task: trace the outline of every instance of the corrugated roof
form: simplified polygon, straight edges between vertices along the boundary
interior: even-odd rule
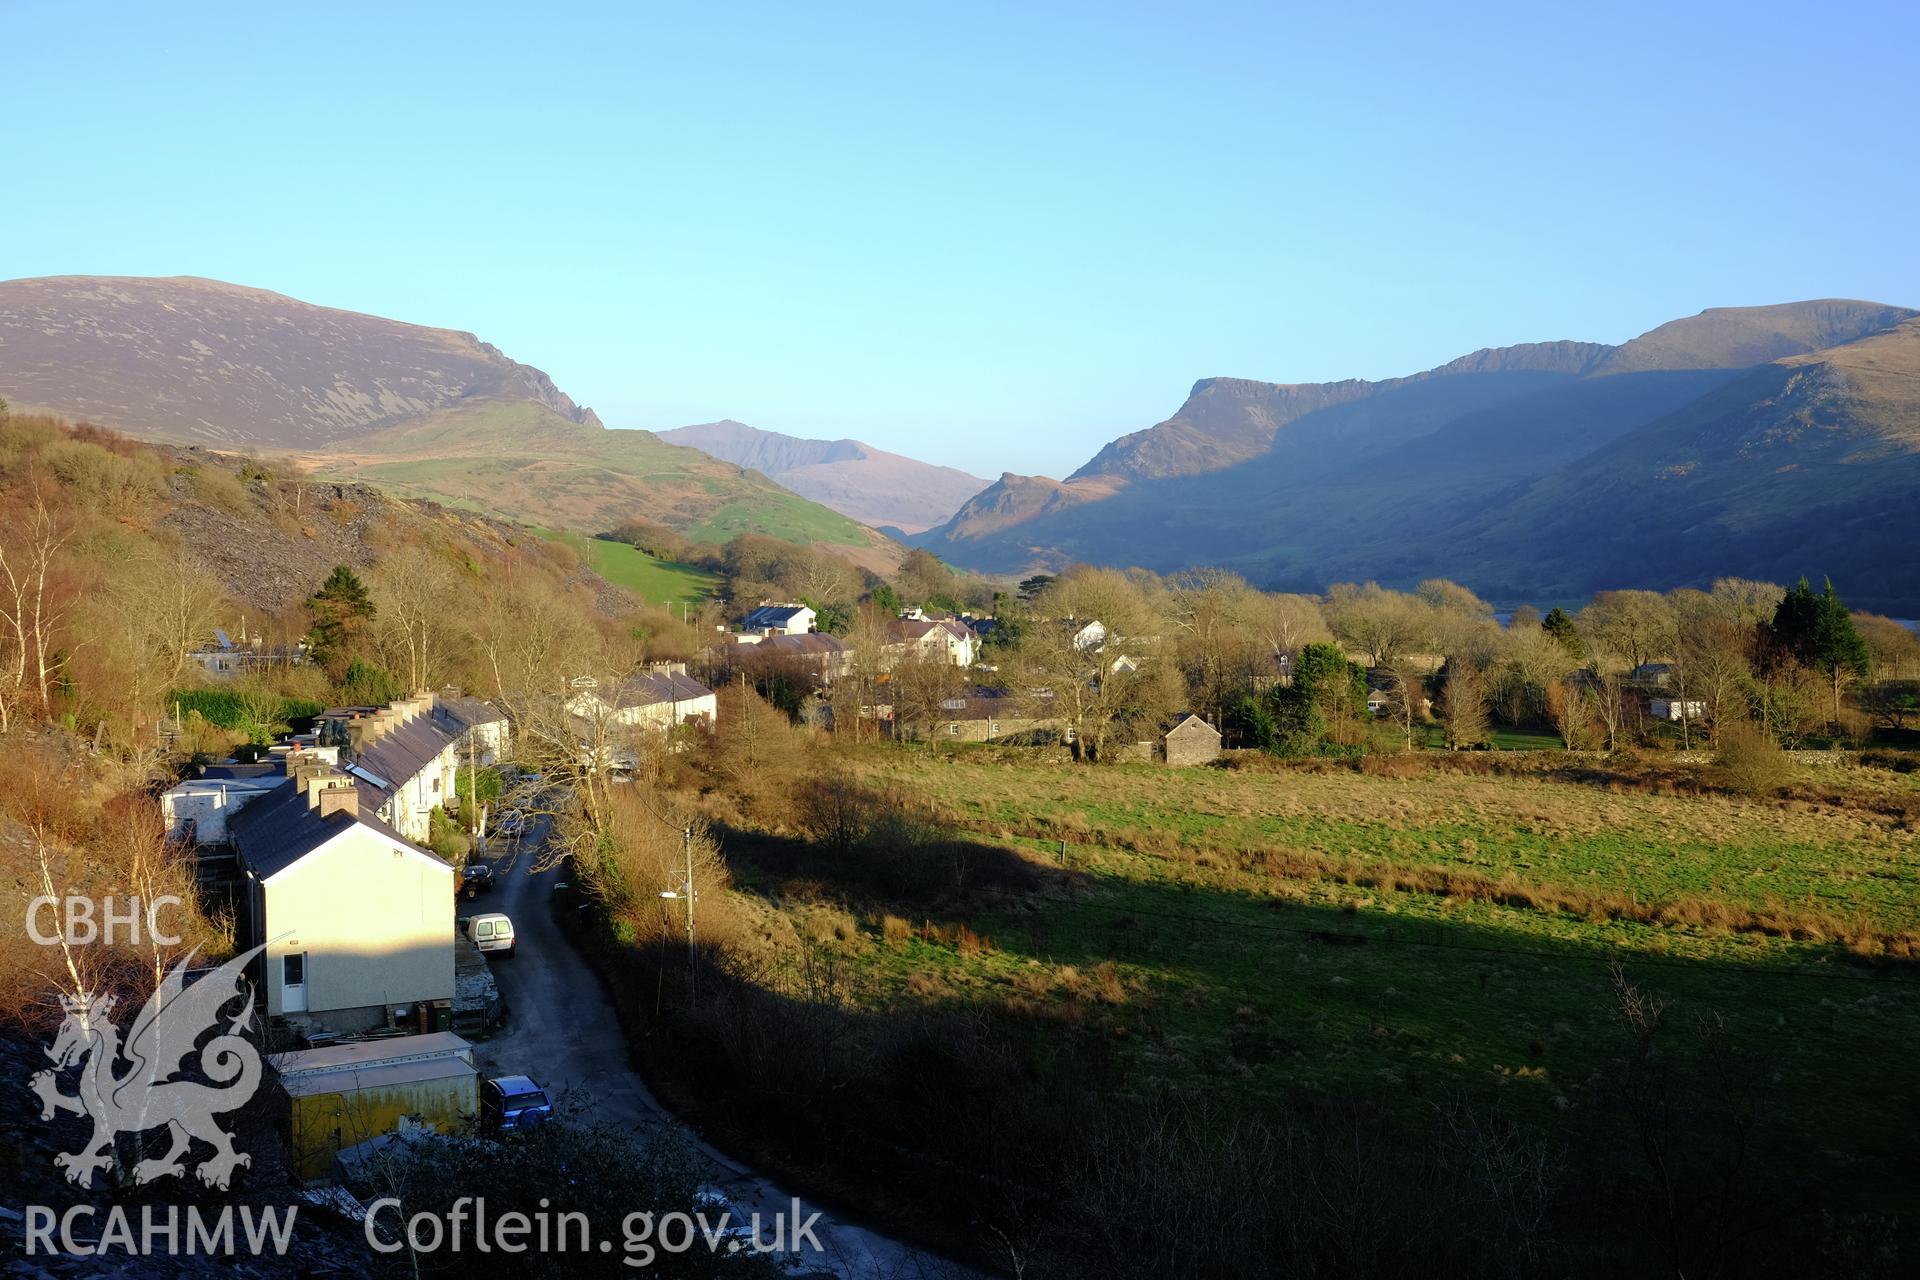
[[[477,1079],[478,1072],[475,1066],[458,1058],[451,1057],[344,1068],[290,1077],[283,1075],[280,1083],[290,1097],[305,1097],[393,1087],[433,1080],[469,1078]]]
[[[288,1075],[421,1059],[471,1056],[472,1043],[454,1032],[431,1032],[425,1034],[334,1044],[312,1049],[290,1051],[272,1056],[271,1060],[282,1075]]]

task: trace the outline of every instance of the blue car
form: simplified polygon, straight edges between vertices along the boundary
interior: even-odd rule
[[[530,1078],[523,1075],[513,1075],[486,1079],[480,1086],[480,1102],[482,1115],[491,1127],[502,1129],[518,1129],[531,1128],[551,1118],[553,1113],[551,1102],[543,1089]]]

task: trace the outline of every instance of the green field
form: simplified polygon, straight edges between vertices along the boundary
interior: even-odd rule
[[[612,584],[628,589],[646,603],[670,606],[680,604],[695,606],[712,597],[719,590],[720,580],[717,575],[697,567],[654,558],[626,543],[574,533],[536,530],[542,536],[559,540],[574,548],[593,569]]]
[[[1920,965],[1869,958],[1911,946],[1920,911],[1920,835],[1892,810],[1911,803],[1904,778],[1859,804],[1756,801],[1727,796],[1658,794],[1539,775],[1476,776],[1438,770],[1400,779],[1347,770],[1174,770],[1153,766],[1073,766],[1010,750],[873,748],[851,754],[853,774],[873,789],[908,798],[974,844],[979,867],[1010,857],[1047,878],[1045,888],[893,902],[853,880],[837,887],[859,930],[822,931],[805,918],[837,883],[829,860],[803,865],[804,905],[794,907],[787,865],[741,863],[742,885],[859,974],[860,1000],[885,1008],[1018,1009],[1041,1024],[1107,1025],[1126,1061],[1126,1094],[1144,1100],[1167,1088],[1282,1109],[1302,1091],[1365,1097],[1395,1113],[1428,1114],[1435,1098],[1461,1096],[1523,1117],[1549,1134],[1608,1102],[1622,1041],[1611,967],[1668,1004],[1675,1027],[1718,1019],[1737,1051],[1768,1065],[1769,1120],[1805,1161],[1802,1173],[1877,1211],[1899,1211],[1912,1185],[1909,1119],[1920,1103]],[[959,922],[990,940],[982,949],[941,940]],[[908,918],[914,936],[887,935],[886,915]]]

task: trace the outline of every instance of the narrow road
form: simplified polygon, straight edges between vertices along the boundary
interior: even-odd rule
[[[726,1197],[737,1215],[759,1213],[765,1223],[776,1213],[790,1214],[794,1196],[710,1146],[663,1108],[631,1065],[623,1035],[597,977],[560,930],[549,903],[559,872],[534,870],[546,828],[544,819],[528,831],[519,851],[494,858],[499,887],[489,896],[461,906],[461,913],[504,911],[514,921],[518,952],[512,960],[487,957],[510,1012],[502,1029],[474,1050],[482,1076],[518,1073],[533,1076],[564,1111],[578,1110],[593,1120],[628,1127],[644,1137],[669,1127],[708,1165],[707,1183]],[[790,1259],[801,1274],[835,1275],[846,1280],[957,1280],[975,1273],[821,1211],[813,1232],[824,1248],[820,1254],[808,1248]],[[820,1208],[801,1199],[802,1220]]]

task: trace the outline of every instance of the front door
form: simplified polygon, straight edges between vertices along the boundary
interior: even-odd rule
[[[287,1014],[304,1013],[308,1011],[307,953],[289,953],[282,956],[282,1012]]]

